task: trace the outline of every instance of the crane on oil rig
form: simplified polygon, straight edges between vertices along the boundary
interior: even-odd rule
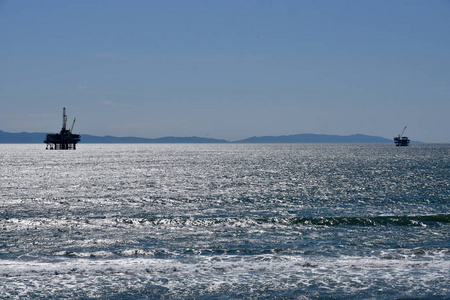
[[[76,120],[76,116],[73,121],[72,126],[70,132],[71,134],[73,131],[74,125]]]

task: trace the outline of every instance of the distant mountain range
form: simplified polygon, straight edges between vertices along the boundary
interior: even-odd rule
[[[83,134],[81,136],[81,142],[88,143],[229,143],[228,141],[221,139],[208,138],[196,137],[197,136],[189,137],[171,137],[173,136],[151,139],[147,138],[131,137],[126,137],[104,136],[103,137]]]
[[[165,137],[152,139],[135,137],[96,136],[85,134],[81,134],[81,143],[393,143],[392,139],[387,139],[382,137],[357,134],[344,136],[336,135],[314,134],[302,134],[290,135],[253,137],[232,142],[221,139],[195,137]],[[5,132],[0,130],[0,143],[43,143],[47,133],[28,133],[24,132],[18,133],[13,133]]]
[[[18,133],[13,133],[5,132],[0,130],[0,143],[42,143],[46,136],[46,133],[28,133],[24,132]]]
[[[253,137],[237,141],[234,143],[392,143],[392,140],[381,137],[358,134],[343,136],[336,135],[314,134],[298,134],[294,135],[272,136]]]

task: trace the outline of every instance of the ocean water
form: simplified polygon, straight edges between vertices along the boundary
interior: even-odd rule
[[[326,298],[347,299],[450,298],[450,145],[415,145],[399,148],[392,145],[280,144],[271,145],[187,144],[79,144],[77,151],[49,151],[43,145],[0,145],[0,298],[13,299],[42,298],[99,299],[239,299],[307,299]]]

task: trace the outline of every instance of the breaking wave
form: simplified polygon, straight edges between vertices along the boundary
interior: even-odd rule
[[[284,218],[280,217],[266,218],[169,218],[171,219],[157,218],[128,219],[116,220],[119,222],[134,224],[152,224],[158,226],[167,225],[188,226],[213,226],[217,225],[224,226],[251,226],[268,225],[273,224],[274,226],[279,225],[291,226],[300,225],[335,226],[426,226],[430,226],[450,223],[450,214],[441,214],[437,215],[411,216],[382,216],[360,217],[296,217]]]

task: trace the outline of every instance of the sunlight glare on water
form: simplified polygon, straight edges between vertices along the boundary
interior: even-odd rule
[[[352,297],[359,298],[444,297],[449,294],[450,221],[449,204],[449,145],[416,145],[400,149],[391,145],[287,144],[262,145],[242,144],[80,144],[76,151],[47,151],[40,145],[0,145],[0,297],[5,298],[199,298],[263,298],[282,297],[289,298]]]

